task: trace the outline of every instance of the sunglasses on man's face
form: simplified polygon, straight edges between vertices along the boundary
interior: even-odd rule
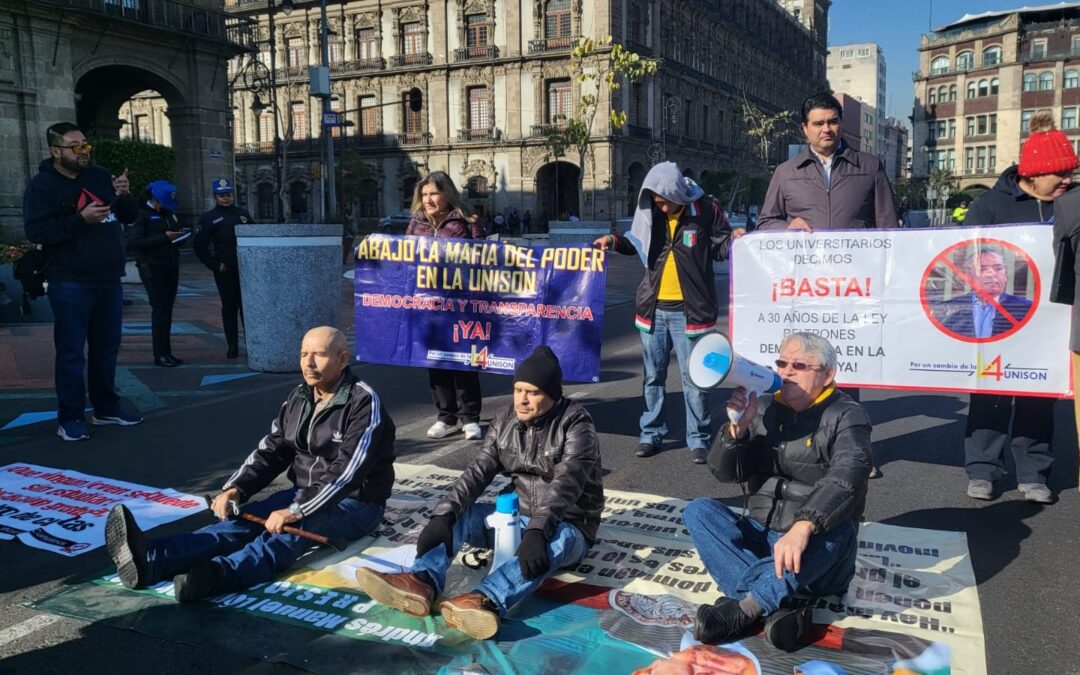
[[[67,145],[54,145],[53,147],[64,149],[70,149],[75,154],[79,154],[90,153],[94,147],[89,143],[81,143],[83,144]]]
[[[822,366],[793,361],[791,362],[781,359],[776,359],[775,364],[778,370],[782,370],[786,368],[790,365],[793,369],[800,372],[808,370],[818,370],[822,369]]]

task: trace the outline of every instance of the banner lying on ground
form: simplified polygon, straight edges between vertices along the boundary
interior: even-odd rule
[[[783,336],[796,331],[810,331],[826,337],[838,351],[838,383],[852,386],[923,390],[986,392],[1064,397],[1072,395],[1068,346],[1070,320],[1068,307],[1048,302],[1049,283],[1054,263],[1051,225],[1041,224],[967,228],[752,233],[735,242],[732,265],[730,330],[735,350],[745,358],[771,366]]]
[[[562,673],[629,672],[680,649],[697,604],[714,601],[718,594],[680,520],[684,501],[651,495],[609,490],[598,542],[579,565],[546,582],[537,594],[514,609],[502,624],[496,641],[475,642],[447,626],[437,613],[421,619],[374,604],[354,587],[355,569],[370,565],[390,572],[408,568],[416,538],[435,502],[459,474],[439,467],[398,464],[396,485],[380,530],[341,553],[329,551],[307,560],[307,566],[272,583],[214,598],[212,604],[244,614],[234,621],[268,619],[364,641],[363,662],[377,672],[439,672]],[[866,523],[861,526],[856,576],[845,596],[820,599],[815,607],[815,643],[793,654],[779,652],[758,635],[722,650],[741,655],[754,666],[733,672],[786,675],[810,661],[835,664],[849,675],[890,673],[983,674],[986,670],[979,601],[964,534]],[[143,593],[126,592],[113,574],[92,584],[76,587],[38,603],[40,609],[93,620],[115,617],[123,626],[167,638],[219,644],[236,630],[223,630],[224,620],[211,621],[176,607],[168,626],[137,602],[169,603],[170,582]],[[275,657],[317,670],[334,670],[351,657],[341,642],[312,640],[308,632],[297,632],[294,648],[278,631],[273,646]],[[485,572],[467,569],[458,558],[448,574],[446,596],[470,590]],[[934,657],[935,669],[892,668],[924,653]],[[210,626],[195,636],[184,621]],[[502,485],[494,485],[481,499],[492,499]]]
[[[598,382],[606,274],[605,253],[586,246],[524,247],[496,241],[374,235],[367,237],[358,247],[355,276],[355,308],[358,360],[384,364],[474,370],[512,375],[517,363],[540,344],[548,344],[559,357],[566,380]]]
[[[198,498],[169,489],[159,489],[64,469],[57,469],[29,464],[11,464],[0,468],[0,539],[16,538],[28,545],[68,556],[75,556],[103,545],[105,519],[111,507],[122,502],[130,508],[141,526],[146,529],[177,520],[206,509],[205,503]]]

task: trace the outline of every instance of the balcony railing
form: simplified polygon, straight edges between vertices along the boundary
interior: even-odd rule
[[[428,132],[409,132],[401,134],[396,134],[395,138],[399,145],[430,145],[433,138],[432,134]]]
[[[296,81],[307,80],[309,75],[308,66],[289,66],[276,68],[275,76],[278,83],[282,83],[290,81]]]
[[[454,54],[454,58],[455,62],[475,60],[486,60],[498,58],[499,54],[498,46],[491,45],[472,47],[460,48],[455,49]]]
[[[538,54],[557,51],[567,51],[573,48],[578,42],[580,38],[574,37],[559,37],[555,38],[546,38],[529,40],[529,54]]]
[[[236,16],[204,6],[173,0],[36,0],[41,4],[52,6],[72,13],[97,15],[117,21],[140,25],[161,31],[184,34],[227,44],[240,51],[255,52],[255,22],[250,19]]]
[[[264,141],[264,142],[236,144],[235,149],[236,154],[271,154],[274,150],[274,145],[273,141]]]
[[[497,133],[495,128],[485,128],[483,129],[468,129],[458,130],[458,142],[473,142],[492,141],[497,139]]]
[[[539,137],[545,137],[550,133],[554,131],[563,129],[565,125],[548,123],[549,124],[534,124],[530,126],[530,137],[536,138]]]
[[[361,72],[380,71],[385,69],[386,65],[385,59],[379,57],[367,59],[357,59],[332,63],[330,65],[330,69],[332,73],[354,73]]]
[[[422,66],[432,65],[432,55],[428,53],[421,54],[410,54],[396,55],[391,57],[391,67]]]

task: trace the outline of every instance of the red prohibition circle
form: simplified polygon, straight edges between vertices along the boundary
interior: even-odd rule
[[[922,308],[927,317],[936,328],[949,337],[965,342],[974,343],[986,343],[998,341],[1013,335],[1026,325],[1034,316],[1040,302],[1041,292],[1041,276],[1037,267],[1026,252],[1010,242],[998,239],[986,238],[977,238],[959,242],[947,248],[930,261],[923,274],[920,284],[920,300]],[[1034,290],[1031,307],[1025,316],[1007,330],[981,338],[965,335],[945,327],[934,313],[932,307],[932,302],[927,296],[927,284],[933,272],[942,266],[955,273],[959,273],[973,290],[979,286],[972,279],[956,268],[955,263],[950,259],[951,254],[960,249],[972,247],[977,250],[984,245],[992,245],[1011,252],[1026,264],[1031,273],[1031,280]]]

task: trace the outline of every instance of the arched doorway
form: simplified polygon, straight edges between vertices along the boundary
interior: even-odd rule
[[[544,165],[538,171],[536,177],[536,196],[538,211],[538,223],[544,223],[559,219],[561,214],[578,214],[579,205],[578,178],[579,171],[578,167],[567,162],[553,162]]]
[[[639,162],[633,162],[630,166],[628,172],[627,205],[626,215],[632,217],[637,207],[638,197],[645,177],[647,173],[643,165]]]

